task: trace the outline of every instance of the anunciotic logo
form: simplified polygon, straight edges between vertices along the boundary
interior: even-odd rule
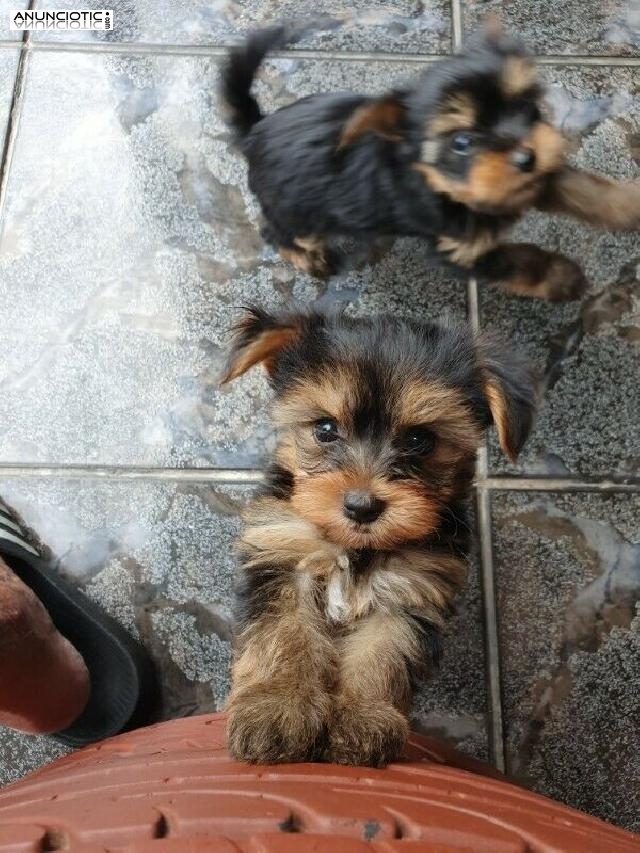
[[[10,30],[113,30],[113,10],[104,10],[11,10],[10,15]]]

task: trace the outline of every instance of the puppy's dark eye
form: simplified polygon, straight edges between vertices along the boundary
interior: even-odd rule
[[[473,143],[473,138],[471,134],[463,132],[461,132],[454,135],[451,140],[451,148],[454,153],[461,155],[466,155],[470,153]]]
[[[313,429],[314,429],[314,434],[318,442],[325,443],[335,442],[339,437],[338,426],[335,420],[331,418],[324,418],[315,422]]]
[[[425,427],[413,427],[405,431],[401,437],[399,443],[401,448],[404,452],[416,455],[427,455],[432,452],[435,447],[436,441],[436,436],[432,431]]]

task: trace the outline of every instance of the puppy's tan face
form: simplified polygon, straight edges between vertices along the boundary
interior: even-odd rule
[[[541,118],[539,89],[536,68],[529,58],[515,54],[502,57],[497,68],[474,81],[465,77],[444,91],[436,111],[429,115],[424,124],[424,136],[419,161],[413,165],[423,176],[429,187],[478,212],[501,214],[518,213],[535,202],[546,176],[562,167],[565,154],[565,142],[560,134]]]
[[[386,550],[427,537],[439,527],[446,503],[466,491],[473,473],[473,464],[482,433],[461,393],[436,382],[386,373],[384,400],[376,387],[367,387],[367,376],[357,364],[344,364],[300,378],[275,404],[274,415],[282,436],[277,453],[278,463],[293,475],[292,505],[299,515],[320,528],[329,540],[345,548]]]
[[[486,427],[494,422],[502,448],[514,461],[530,430],[535,406],[535,386],[530,369],[505,346],[489,338],[474,337],[466,326],[405,320],[391,317],[353,318],[341,314],[303,313],[275,315],[250,307],[237,324],[222,382],[229,381],[259,363],[265,365],[275,392],[274,419],[280,432],[270,492],[301,518],[317,526],[327,539],[347,549],[389,550],[433,535],[436,539],[472,481],[476,451]]]

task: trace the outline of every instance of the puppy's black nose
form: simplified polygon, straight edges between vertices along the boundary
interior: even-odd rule
[[[386,505],[384,501],[378,499],[370,492],[366,490],[353,490],[346,493],[343,500],[344,512],[348,518],[358,523],[370,523],[376,520],[384,510]]]
[[[526,173],[532,171],[535,165],[536,159],[534,151],[528,148],[515,149],[510,158],[513,165],[519,170]]]

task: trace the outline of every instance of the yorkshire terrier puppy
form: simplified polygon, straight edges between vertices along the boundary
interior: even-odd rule
[[[540,117],[543,92],[532,60],[519,43],[492,29],[457,56],[440,60],[408,87],[375,98],[354,94],[324,94],[303,98],[265,117],[251,93],[252,81],[266,53],[297,37],[286,28],[277,27],[254,33],[243,46],[232,50],[222,77],[222,97],[230,109],[230,119],[249,167],[249,186],[260,202],[266,222],[263,235],[286,259],[310,274],[325,276],[334,270],[326,238],[343,234],[367,240],[379,234],[429,237],[440,257],[512,293],[554,300],[577,299],[586,284],[580,267],[571,260],[529,244],[500,244],[501,235],[530,207],[569,215],[608,229],[640,228],[640,182],[620,183],[565,166],[565,144],[561,135]]]
[[[319,760],[348,764],[383,766],[399,756],[410,730],[407,718],[414,682],[439,662],[441,630],[466,572],[468,526],[464,515],[477,449],[489,424],[495,425],[503,451],[515,459],[530,430],[535,408],[535,382],[527,365],[502,344],[482,336],[475,338],[468,327],[389,318],[357,319],[314,312],[273,315],[255,308],[247,310],[236,332],[223,383],[236,378],[259,362],[265,367],[276,395],[273,412],[280,438],[261,493],[248,507],[238,547],[243,557],[237,580],[237,632],[228,724],[228,748],[237,759],[262,763]]]

